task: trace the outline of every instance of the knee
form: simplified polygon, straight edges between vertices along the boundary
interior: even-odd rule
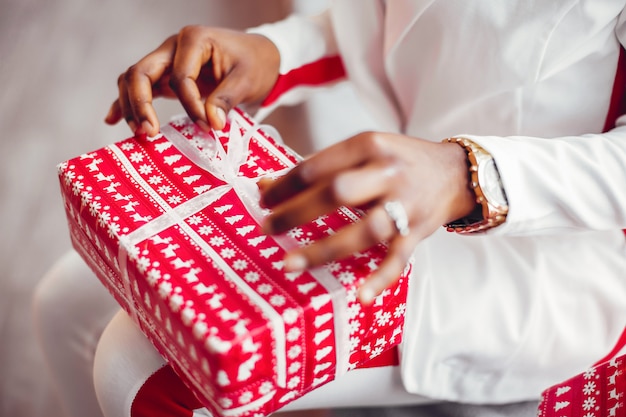
[[[165,362],[155,349],[140,331],[125,312],[119,311],[113,318],[104,330],[97,347],[94,365],[94,385],[97,397],[104,416],[109,417],[126,417],[139,415],[131,410],[138,397],[148,384],[151,377],[165,367]],[[165,398],[169,395],[166,387],[157,384],[153,398],[155,404],[159,397]],[[155,416],[162,416],[158,412]]]
[[[192,392],[187,388],[125,312],[120,312],[111,321],[103,333],[97,348],[94,369],[94,384],[98,400],[105,417],[193,417],[194,411],[203,407]]]

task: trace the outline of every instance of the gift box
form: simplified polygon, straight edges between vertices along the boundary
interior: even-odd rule
[[[361,305],[356,296],[356,287],[383,259],[388,248],[382,243],[352,257],[304,272],[288,273],[283,270],[283,258],[287,250],[322,238],[359,219],[362,213],[347,206],[279,236],[264,235],[259,224],[268,212],[259,206],[258,180],[264,176],[277,177],[296,165],[301,157],[281,143],[275,130],[257,125],[241,110],[233,110],[223,131],[204,132],[184,116],[173,120],[156,137],[130,138],[60,164],[58,171],[73,246],[190,389],[214,416],[266,416],[307,392],[334,379],[400,343],[410,264],[396,283],[377,297],[372,305]]]

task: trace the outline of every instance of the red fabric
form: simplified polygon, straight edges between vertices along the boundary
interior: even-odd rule
[[[397,345],[394,348],[386,350],[378,356],[358,366],[357,365],[357,369],[390,366],[399,366],[399,355]]]
[[[331,83],[339,80],[345,77],[345,71],[342,60],[339,56],[329,56],[302,66],[291,71],[284,75],[280,75],[275,85],[272,90],[263,102],[262,106],[269,106],[276,102],[283,94],[297,86],[317,86]]]
[[[131,406],[130,417],[192,417],[194,409],[202,408],[201,403],[183,383],[174,372],[170,366],[164,366],[150,376],[140,388]]]
[[[613,88],[609,109],[607,113],[607,117],[605,121],[604,130],[605,132],[615,127],[616,120],[622,115],[626,113],[626,54],[623,47],[620,52]]]

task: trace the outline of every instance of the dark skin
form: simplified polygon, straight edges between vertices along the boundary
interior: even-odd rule
[[[283,177],[273,181],[261,181],[261,204],[273,210],[263,226],[268,234],[279,234],[334,210],[341,205],[370,207],[363,219],[314,244],[291,251],[285,258],[285,268],[291,271],[302,270],[346,257],[382,241],[388,242],[389,250],[380,267],[369,276],[359,289],[359,297],[366,304],[397,279],[417,244],[444,224],[470,214],[475,206],[475,197],[468,184],[467,155],[457,144],[433,142],[400,134],[379,132],[364,132],[338,143],[311,156]],[[240,103],[259,103],[267,96],[279,76],[280,56],[274,44],[263,36],[200,26],[191,26],[184,28],[122,74],[118,80],[119,95],[110,108],[105,122],[113,124],[124,118],[135,134],[157,135],[160,123],[151,102],[158,97],[178,98],[190,117],[204,129],[223,129],[227,112]],[[409,219],[410,233],[402,237],[382,207],[383,202],[399,200],[406,209]]]

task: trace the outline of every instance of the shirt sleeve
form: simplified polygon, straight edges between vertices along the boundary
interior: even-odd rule
[[[493,155],[499,170],[509,203],[509,213],[504,224],[488,231],[493,234],[526,235],[565,233],[569,230],[613,230],[626,228],[626,125],[626,117],[619,119],[620,125],[606,133],[548,139],[529,137],[498,137],[463,135],[481,145]]]
[[[284,20],[270,24],[265,24],[255,28],[248,29],[248,33],[253,33],[263,35],[272,41],[279,51],[281,60],[279,71],[279,78],[271,91],[254,115],[255,119],[262,119],[266,116],[275,108],[282,105],[293,105],[306,99],[311,91],[319,87],[329,86],[345,79],[346,75],[342,61],[338,51],[330,17],[328,11],[315,16],[293,15]]]

